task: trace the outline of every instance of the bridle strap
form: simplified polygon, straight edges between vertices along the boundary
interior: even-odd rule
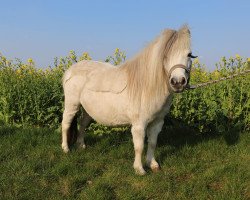
[[[181,64],[176,64],[178,65],[174,65],[170,70],[166,72],[167,77],[168,81],[172,73],[175,69],[180,68],[184,69],[189,75],[190,71],[185,65]]]
[[[178,68],[182,68],[183,69],[188,73],[189,73],[189,70],[185,65],[181,64],[176,64],[178,65],[174,65],[170,70],[169,69],[168,76],[170,76],[173,71]],[[169,78],[170,78],[171,77],[169,77]]]

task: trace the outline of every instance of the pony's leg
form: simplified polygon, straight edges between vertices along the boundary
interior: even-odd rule
[[[77,139],[77,145],[78,143],[79,147],[86,148],[85,141],[84,143],[84,138],[85,130],[89,124],[90,124],[92,119],[87,113],[84,109],[80,116],[80,124],[79,133]]]
[[[158,164],[154,157],[154,152],[156,147],[158,134],[159,134],[161,130],[164,123],[164,121],[163,119],[159,120],[159,119],[152,122],[149,125],[147,129],[148,145],[147,153],[146,157],[146,161],[149,168],[150,167],[153,171],[157,171],[160,169]]]
[[[76,113],[78,112],[79,108],[79,103],[75,102],[68,102],[67,98],[65,96],[65,109],[63,113],[62,128],[62,148],[65,153],[69,152],[68,140],[68,136],[70,129],[71,124],[74,118]]]
[[[133,166],[135,170],[135,172],[139,174],[139,175],[143,175],[146,174],[146,173],[142,165],[142,163],[141,159],[144,146],[145,130],[145,126],[141,125],[134,125],[132,124],[131,132],[132,132],[134,146],[135,154],[135,158]]]

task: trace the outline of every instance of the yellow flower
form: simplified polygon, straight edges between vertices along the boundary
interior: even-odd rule
[[[84,52],[80,58],[79,60],[91,60],[92,59],[87,52]]]
[[[34,70],[31,69],[27,72],[31,75],[34,74]]]
[[[236,59],[240,59],[242,57],[238,54],[235,55]]]
[[[27,69],[27,65],[22,65],[21,68],[21,70],[26,70]]]
[[[32,58],[30,58],[26,61],[29,63],[33,63],[33,62]]]
[[[20,68],[19,70],[18,68],[16,71],[17,74],[20,74],[21,72]]]
[[[44,72],[45,74],[49,75],[51,73],[51,69],[47,68]]]
[[[248,58],[247,61],[248,62],[250,63],[250,58]]]
[[[215,78],[219,78],[220,77],[220,73],[216,70],[215,69],[214,74]]]
[[[119,48],[116,48],[115,50],[115,54],[119,53]]]

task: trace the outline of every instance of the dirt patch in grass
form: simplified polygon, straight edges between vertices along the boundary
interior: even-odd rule
[[[220,181],[216,181],[209,183],[207,186],[207,188],[215,191],[218,191],[223,189],[223,183]]]
[[[187,174],[183,174],[176,177],[176,181],[179,182],[183,182],[191,180],[193,178],[193,174],[189,173],[185,173]]]

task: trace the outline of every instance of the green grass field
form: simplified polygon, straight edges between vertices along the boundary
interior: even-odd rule
[[[199,134],[179,124],[165,127],[159,137],[156,155],[162,169],[159,173],[152,173],[148,168],[146,176],[136,176],[132,167],[134,155],[130,131],[117,132],[100,136],[89,133],[86,137],[87,149],[83,150],[73,148],[72,152],[66,155],[62,151],[60,146],[61,138],[60,134],[57,130],[38,128],[20,128],[2,125],[0,129],[0,199],[106,199],[190,199],[213,199],[224,200],[235,199],[250,199],[250,134],[246,132],[240,134],[236,132],[222,135],[210,134]]]
[[[83,199],[140,199],[219,199],[250,199],[250,91],[247,86],[250,85],[250,76],[243,76],[202,88],[175,95],[168,117],[168,126],[165,126],[159,138],[156,156],[163,170],[155,174],[148,169],[147,175],[142,177],[135,175],[133,168],[134,151],[130,132],[125,128],[111,129],[94,123],[88,130],[86,141],[88,146],[86,150],[74,148],[70,154],[66,155],[60,150],[61,136],[58,128],[62,119],[64,100],[61,81],[64,71],[69,68],[72,64],[81,60],[91,60],[89,54],[85,52],[79,58],[74,51],[70,51],[68,56],[55,59],[54,66],[43,69],[37,68],[33,60],[29,59],[23,63],[20,59],[9,60],[0,53],[0,199]],[[243,58],[237,54],[233,57],[222,57],[216,65],[216,70],[209,72],[206,68],[198,59],[194,59],[191,75],[191,84],[203,83],[208,81],[217,79],[250,69],[250,58]],[[126,57],[124,52],[116,49],[113,55],[104,60],[118,66]],[[26,126],[27,125],[31,128],[16,128]]]

